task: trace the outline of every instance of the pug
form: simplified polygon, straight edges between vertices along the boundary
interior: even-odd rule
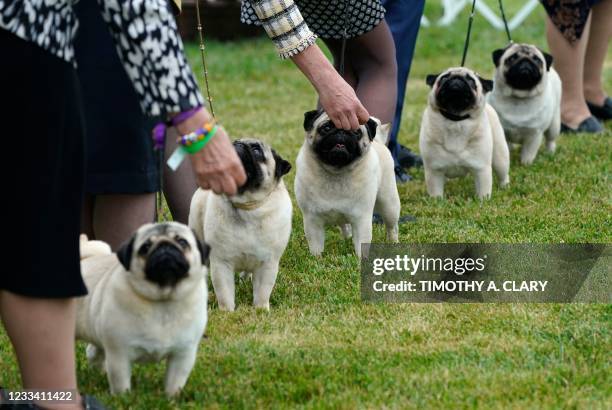
[[[464,68],[450,68],[441,74],[427,76],[426,82],[432,89],[428,98],[428,105],[423,115],[420,133],[420,149],[423,160],[427,190],[431,197],[443,197],[445,180],[449,178],[464,176],[469,172],[475,176],[476,194],[480,200],[491,196],[494,170],[497,175],[501,186],[509,185],[509,151],[499,119],[494,109],[486,102],[485,95],[493,89],[493,82],[482,78],[470,69]]]
[[[546,151],[554,153],[561,126],[560,107],[562,87],[560,77],[552,66],[553,60],[552,56],[529,44],[512,44],[507,47],[493,52],[493,61],[496,67],[494,91],[489,95],[489,102],[496,110],[499,115],[507,140],[512,143],[521,144],[521,164],[530,165],[535,159],[543,139],[546,141]]]
[[[211,248],[196,239],[193,232],[185,225],[173,222],[143,225],[114,255],[109,248],[98,241],[87,241],[86,237],[81,237],[81,269],[89,294],[78,300],[76,332],[77,338],[87,342],[86,354],[89,361],[106,372],[112,394],[128,391],[131,385],[131,364],[138,361],[155,362],[166,359],[165,393],[170,396],[176,395],[185,384],[194,365],[199,344],[207,323],[207,290],[205,261]]]
[[[220,310],[235,311],[235,272],[252,273],[253,287],[253,303],[255,307],[270,310],[270,298],[279,270],[279,262],[288,243],[291,231],[292,209],[291,199],[282,179],[291,169],[291,165],[265,143],[254,139],[241,139],[233,142],[247,175],[247,181],[238,191],[236,195],[229,197],[215,194],[210,191],[198,189],[192,199],[189,218],[189,225],[200,239],[211,243],[210,266],[212,281]]]
[[[325,112],[319,110],[307,112],[304,119],[305,140],[299,152],[296,162],[295,193],[298,204],[303,214],[305,235],[312,255],[319,256],[323,252],[325,239],[325,225],[339,225],[345,237],[352,236],[355,253],[361,258],[361,244],[372,242],[372,216],[374,212],[381,214],[386,227],[388,241],[398,242],[398,223],[401,205],[395,181],[394,164],[391,154],[383,142],[387,137],[383,135],[376,137],[381,121],[371,118],[357,130],[351,131],[336,128]]]

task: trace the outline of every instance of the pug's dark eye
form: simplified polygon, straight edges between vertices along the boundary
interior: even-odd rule
[[[324,133],[328,133],[332,131],[333,129],[333,127],[331,123],[329,122],[327,122],[320,128],[320,132]]]
[[[253,145],[251,149],[254,157],[256,160],[260,161],[264,159],[264,156],[263,151],[259,145]]]
[[[476,90],[477,88],[475,80],[471,77],[467,77],[467,81],[470,86],[473,90]]]
[[[189,246],[189,242],[185,239],[179,236],[177,236],[176,235],[175,240],[183,249],[187,249]]]
[[[152,245],[152,241],[148,240],[139,248],[138,253],[141,256],[145,256],[149,251]]]

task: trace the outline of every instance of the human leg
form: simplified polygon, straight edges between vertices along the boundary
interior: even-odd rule
[[[23,388],[28,389],[61,390],[77,390],[75,358],[75,338],[76,302],[74,298],[47,299],[26,297],[7,291],[0,291],[0,316],[9,337],[14,347],[21,373]],[[80,404],[74,403],[61,408],[81,408]]]
[[[424,7],[425,0],[416,0],[412,2],[408,2],[395,0],[383,0],[383,5],[386,10],[385,19],[392,34],[395,46],[398,71],[397,82],[397,99],[395,112],[388,146],[393,156],[396,166],[400,165],[398,158],[400,153],[400,145],[398,141],[398,136],[401,124],[402,113],[405,97],[407,81],[409,76]]]
[[[155,193],[149,193],[147,194],[135,194],[131,195],[117,194],[97,195],[95,199],[93,218],[93,224],[94,238],[108,243],[115,252],[124,242],[128,240],[137,229],[144,224],[153,222],[155,217]]]
[[[603,68],[608,50],[609,43],[612,36],[612,26],[610,22],[612,19],[612,0],[604,0],[593,7],[592,12],[589,39],[586,50],[583,81],[584,85],[584,97],[587,102],[596,107],[601,107],[605,105],[607,96],[602,83],[603,72]],[[609,119],[609,113],[604,119]]]
[[[571,128],[577,128],[581,122],[592,116],[584,100],[583,80],[584,74],[584,65],[586,50],[589,39],[589,33],[591,20],[591,16],[580,39],[573,44],[569,42],[547,16],[546,24],[548,44],[555,61],[554,66],[558,72],[562,80],[563,91],[562,91],[561,114],[562,122]]]
[[[186,224],[188,223],[189,210],[192,196],[198,187],[192,170],[190,161],[184,161],[182,165],[174,172],[166,165],[162,163],[164,179],[163,190],[169,208],[174,220]],[[175,128],[170,128],[166,139],[165,156],[165,160],[173,153],[177,146],[176,140],[177,134]]]

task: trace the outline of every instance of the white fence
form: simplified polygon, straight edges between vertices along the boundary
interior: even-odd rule
[[[453,23],[459,14],[466,6],[471,7],[472,0],[442,0],[442,4],[444,8],[444,14],[435,24],[441,26],[447,26]],[[486,4],[482,1],[476,1],[475,11],[481,14],[493,27],[499,30],[504,30],[504,25],[499,10],[494,11]],[[509,29],[512,30],[519,26],[533,11],[538,6],[539,0],[528,0],[516,14],[511,17],[506,13],[508,20]],[[430,26],[432,22],[424,15],[421,22],[424,27]]]

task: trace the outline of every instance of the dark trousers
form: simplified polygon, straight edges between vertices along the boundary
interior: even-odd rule
[[[396,56],[398,69],[397,96],[397,102],[395,114],[393,121],[392,130],[389,141],[389,148],[398,166],[397,156],[399,152],[399,145],[398,138],[405,95],[407,82],[409,75],[421,19],[423,12],[425,0],[382,0],[382,3],[386,10],[386,14],[385,19],[390,29],[394,39],[396,51]]]

